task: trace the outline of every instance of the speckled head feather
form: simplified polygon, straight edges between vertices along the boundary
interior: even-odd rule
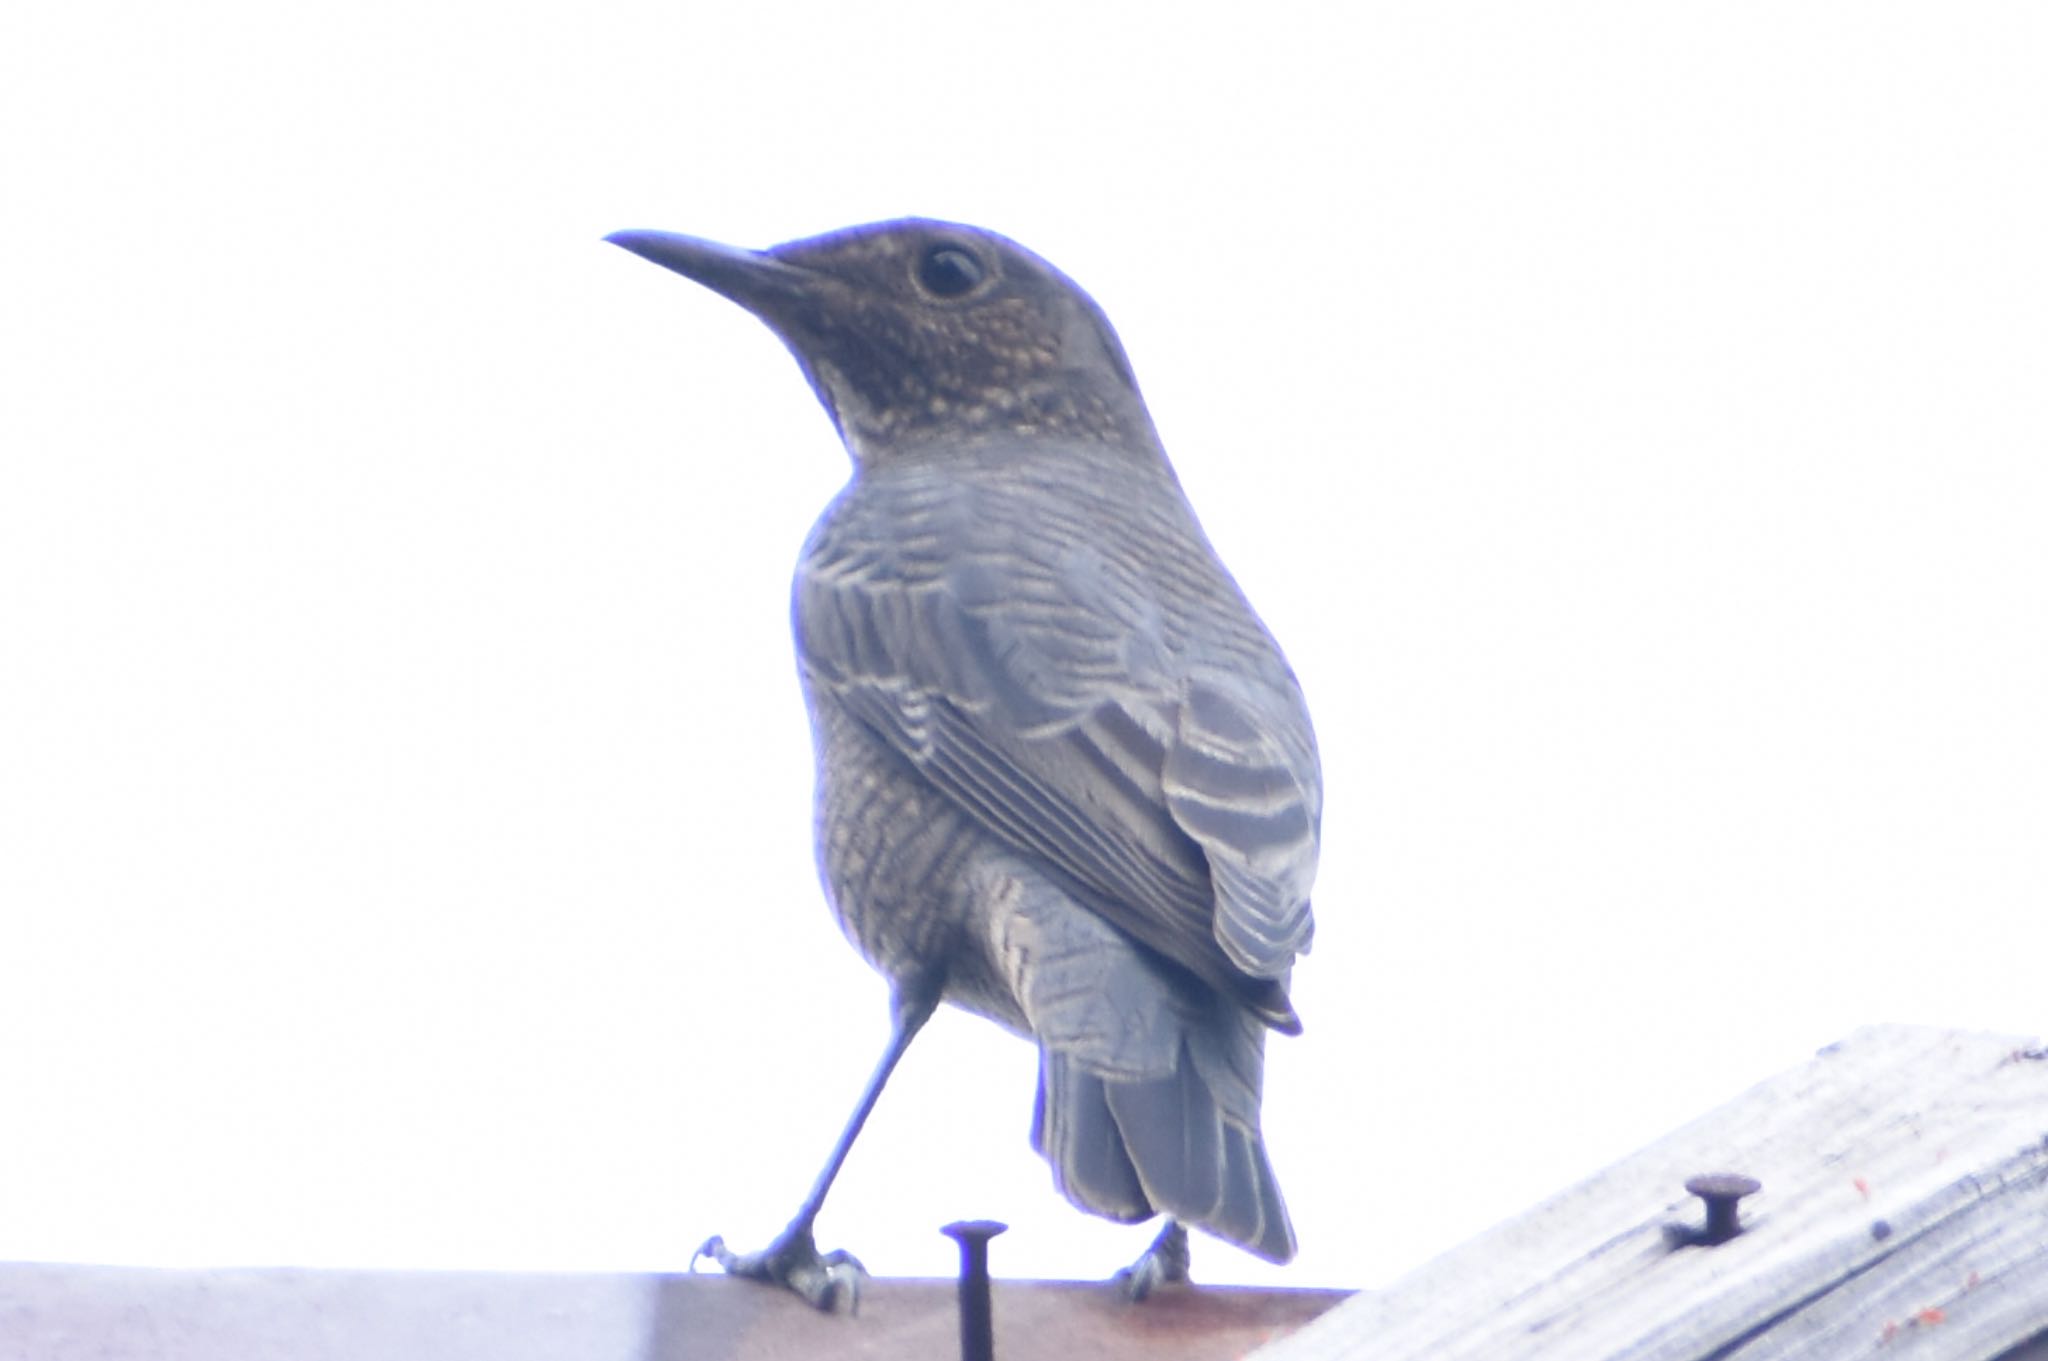
[[[916,456],[940,440],[955,450],[980,438],[1041,435],[1086,439],[1158,455],[1158,442],[1123,347],[1103,312],[1086,293],[1053,266],[1000,235],[972,227],[927,219],[905,219],[839,231],[755,252],[665,232],[623,231],[607,239],[718,292],[760,317],[791,349],[857,462]]]

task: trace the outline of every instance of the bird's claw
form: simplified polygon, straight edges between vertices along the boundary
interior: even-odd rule
[[[862,1282],[869,1276],[865,1266],[851,1253],[841,1249],[820,1253],[809,1230],[787,1230],[765,1249],[740,1255],[727,1248],[721,1236],[714,1235],[693,1253],[689,1268],[693,1273],[700,1258],[715,1260],[726,1274],[782,1286],[822,1311],[837,1312],[843,1302],[847,1314],[857,1313]]]
[[[1188,1281],[1191,1256],[1186,1229],[1171,1219],[1152,1244],[1131,1266],[1119,1270],[1112,1279],[1126,1300],[1133,1303],[1144,1300],[1162,1283]]]
[[[709,1257],[717,1261],[721,1253],[730,1256],[725,1247],[722,1236],[713,1235],[694,1251],[689,1261],[687,1270],[691,1274],[696,1274],[699,1260]]]

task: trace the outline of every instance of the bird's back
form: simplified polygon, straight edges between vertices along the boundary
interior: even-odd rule
[[[1138,1219],[1164,1209],[1277,1259],[1292,1254],[1292,1236],[1257,1124],[1264,1027],[1296,1024],[1285,994],[1286,969],[1308,938],[1306,883],[1313,870],[1320,791],[1313,740],[1298,687],[1277,648],[1208,545],[1170,474],[1118,450],[1037,445],[898,462],[858,477],[818,522],[798,569],[793,612],[819,742],[821,859],[848,932],[886,973],[941,967],[953,998],[1037,1037],[1043,1054],[1036,1137],[1070,1198],[1112,1218]],[[1229,948],[1232,909],[1254,916],[1252,968]],[[1233,903],[1231,872],[1253,881]]]
[[[1114,924],[1228,993],[1266,992],[1308,940],[1307,888],[1314,869],[1321,793],[1315,745],[1300,690],[1281,653],[1213,552],[1164,464],[1100,446],[1038,443],[901,461],[857,477],[819,520],[799,565],[793,602],[799,650],[813,704],[843,706],[989,831],[1101,895]],[[1233,939],[1233,909],[1254,917]]]

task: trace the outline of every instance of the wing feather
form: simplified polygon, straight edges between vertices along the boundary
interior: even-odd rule
[[[1288,967],[1309,942],[1321,794],[1313,736],[1293,674],[1202,536],[1176,486],[1142,470],[1125,474],[1132,486],[1107,486],[1099,463],[1036,456],[1027,462],[952,460],[929,468],[871,472],[856,480],[820,521],[799,567],[792,610],[811,702],[843,705],[995,835],[1043,861],[1080,889],[1079,898],[1121,930],[1213,985],[1248,999],[1271,1025],[1298,1027],[1283,993]]]

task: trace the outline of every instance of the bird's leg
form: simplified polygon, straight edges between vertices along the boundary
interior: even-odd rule
[[[1135,1303],[1144,1299],[1161,1283],[1189,1280],[1190,1248],[1186,1227],[1169,1216],[1164,1227],[1151,1245],[1132,1265],[1117,1272],[1113,1279],[1128,1300]]]
[[[843,1250],[819,1253],[812,1229],[830,1188],[887,1081],[912,1040],[935,1009],[940,990],[937,986],[900,987],[894,997],[891,1038],[826,1162],[794,1218],[765,1250],[736,1255],[715,1235],[692,1255],[692,1268],[699,1257],[710,1257],[731,1275],[783,1285],[820,1310],[835,1310],[843,1299],[850,1312],[858,1309],[859,1280],[867,1274],[858,1259]]]

